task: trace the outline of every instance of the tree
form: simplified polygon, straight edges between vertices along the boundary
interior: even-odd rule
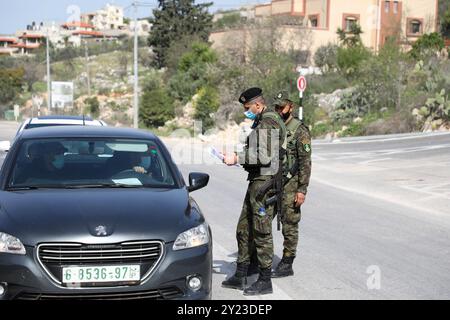
[[[18,68],[14,69],[0,69],[0,104],[5,104],[13,102],[18,96],[21,91],[24,84],[24,72],[23,68]]]
[[[199,90],[198,94],[198,98],[195,102],[194,106],[195,110],[194,119],[202,121],[202,127],[204,131],[214,126],[213,114],[216,113],[219,108],[220,104],[219,97],[217,90],[211,87],[204,87]]]
[[[200,88],[207,86],[216,86],[218,72],[216,72],[215,65],[218,60],[217,54],[207,43],[201,42],[193,43],[191,51],[185,53],[180,59],[178,64],[177,73],[170,79],[169,83],[172,97],[180,101],[185,102],[189,101],[197,92]]]
[[[160,87],[149,91],[145,91],[143,95],[141,100],[141,104],[139,112],[140,113],[140,117],[145,126],[153,128],[157,127],[162,126],[168,121],[174,118],[175,114],[173,101],[165,89]]]
[[[425,34],[418,39],[413,45],[411,52],[412,57],[416,59],[422,59],[434,54],[442,50],[445,46],[444,40],[441,35],[435,32],[436,33]]]
[[[349,31],[346,31],[338,27],[337,34],[343,46],[348,47],[353,47],[357,46],[362,45],[361,35],[363,32],[360,25],[357,23],[353,23],[355,24],[352,24]]]
[[[318,48],[314,56],[314,61],[316,65],[320,68],[321,68],[322,72],[326,72],[332,70],[337,67],[337,62],[338,46],[334,44],[330,43],[329,43]]]
[[[148,43],[153,49],[156,55],[156,63],[159,68],[166,67],[167,51],[175,41],[187,35],[198,35],[204,42],[208,41],[209,36],[212,25],[212,15],[207,12],[212,3],[195,4],[195,0],[159,0],[158,9],[152,11],[154,16],[150,21],[153,25],[151,34],[148,39]]]

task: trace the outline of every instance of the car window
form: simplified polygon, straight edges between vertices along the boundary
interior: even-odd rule
[[[157,144],[153,141],[108,139],[46,139],[25,141],[21,146],[16,158],[8,184],[8,188],[46,188],[133,187],[163,188],[168,187],[175,187],[175,180],[169,166]]]

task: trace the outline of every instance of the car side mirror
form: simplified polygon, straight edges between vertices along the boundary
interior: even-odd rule
[[[10,149],[11,145],[10,141],[0,141],[0,152],[8,152]]]
[[[189,176],[189,187],[187,187],[188,192],[192,192],[203,188],[207,186],[210,178],[208,174],[200,173],[190,173]]]

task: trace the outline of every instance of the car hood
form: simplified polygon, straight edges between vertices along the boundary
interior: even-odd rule
[[[167,190],[151,189],[83,189],[81,190],[44,190],[13,192],[1,192],[0,199],[0,232],[5,232],[18,238],[26,245],[33,246],[43,242],[116,243],[137,240],[162,240],[166,242],[173,242],[179,234],[203,222],[203,218],[197,210],[192,210],[188,193],[185,189]],[[103,230],[102,226],[106,231],[106,235],[99,235]]]

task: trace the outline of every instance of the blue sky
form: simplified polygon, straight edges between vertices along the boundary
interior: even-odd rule
[[[73,11],[67,13],[67,9],[76,9],[78,7],[81,12],[87,12],[94,11],[102,7],[107,3],[113,3],[121,6],[125,8],[131,4],[132,0],[52,0],[0,0],[0,34],[12,34],[18,29],[25,29],[27,25],[34,21],[38,23],[42,21],[53,21],[64,22],[68,21]],[[220,9],[230,9],[238,7],[245,4],[253,4],[257,3],[270,2],[270,0],[265,1],[257,0],[210,0],[214,2],[213,11]],[[139,8],[139,17],[149,16],[152,8]],[[157,5],[157,0],[140,0],[144,2]],[[125,16],[132,16],[133,11],[129,9],[125,11]],[[196,2],[210,2],[206,0],[199,0]]]

